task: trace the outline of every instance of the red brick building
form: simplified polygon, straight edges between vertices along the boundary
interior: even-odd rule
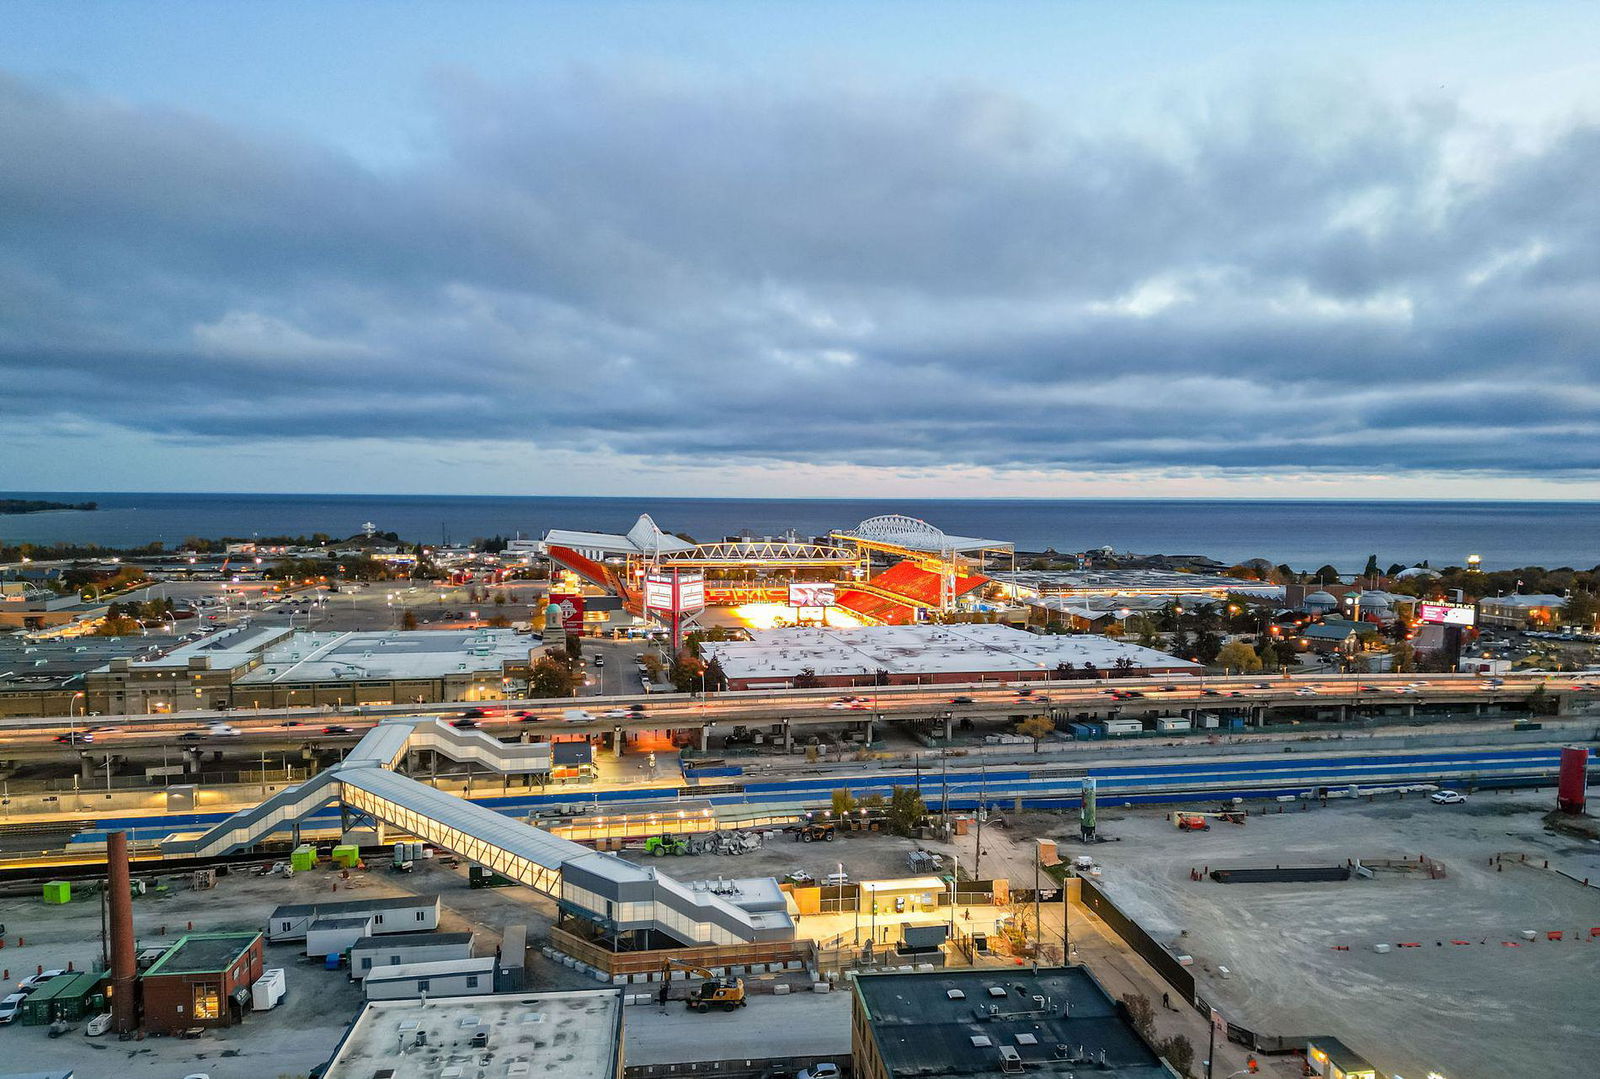
[[[174,1033],[192,1027],[227,1027],[237,1024],[250,1009],[250,987],[264,972],[264,945],[262,933],[236,933],[188,934],[176,942],[140,978],[144,1028],[155,1033]]]

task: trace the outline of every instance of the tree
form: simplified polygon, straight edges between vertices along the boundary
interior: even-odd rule
[[[1149,997],[1143,994],[1129,992],[1121,995],[1120,1000],[1126,1011],[1129,1023],[1143,1036],[1149,1041],[1154,1032],[1154,1008]]]
[[[98,636],[118,637],[138,634],[142,628],[137,620],[123,615],[113,616],[108,615],[95,629],[94,634]]]
[[[487,625],[492,628],[507,628],[511,625],[511,621],[506,615],[497,613],[487,620]]]
[[[831,805],[833,816],[842,819],[859,805],[848,790],[841,788],[833,791],[831,797]]]
[[[910,837],[926,815],[926,806],[919,792],[915,788],[895,786],[892,790],[886,813],[886,820],[889,830],[895,834]]]
[[[1260,667],[1265,670],[1275,670],[1283,664],[1275,643],[1270,639],[1265,639],[1258,646],[1257,651],[1260,661]]]
[[[793,680],[794,688],[801,689],[819,688],[820,682],[813,667],[808,666],[801,669]]]
[[[576,676],[564,654],[557,653],[550,656],[542,657],[536,661],[530,671],[528,693],[533,698],[555,698],[571,696],[576,686]]]
[[[493,598],[493,603],[498,606],[504,606],[507,602],[505,594],[502,592],[496,592]]]
[[[401,619],[401,629],[409,631],[418,629],[418,620],[414,611],[407,609],[403,612]]]
[[[566,650],[572,662],[576,662],[581,657],[583,648],[581,635],[575,634],[568,634],[566,638]]]
[[[1241,641],[1234,641],[1222,646],[1216,657],[1216,663],[1227,670],[1235,670],[1241,672],[1251,672],[1260,670],[1264,664],[1255,649]]]
[[[1362,573],[1362,577],[1373,578],[1380,576],[1380,570],[1376,554],[1370,554]]]
[[[681,652],[675,657],[669,673],[669,677],[677,691],[683,693],[691,693],[704,688],[703,677],[706,669],[704,664],[697,657],[690,655],[686,650]]]
[[[1320,584],[1337,584],[1340,580],[1340,573],[1335,567],[1325,564],[1317,569],[1312,576],[1316,578]]]
[[[1021,720],[1015,727],[1016,733],[1031,738],[1034,746],[1034,752],[1038,753],[1042,740],[1050,735],[1055,729],[1054,722],[1048,717],[1041,714]]]
[[[1183,1035],[1176,1034],[1157,1044],[1158,1053],[1181,1075],[1189,1075],[1195,1062],[1196,1050],[1190,1039]]]
[[[712,691],[721,691],[726,689],[728,685],[728,679],[718,659],[714,655],[704,668],[704,676],[706,688]]]
[[[1409,673],[1416,669],[1416,650],[1409,642],[1402,641],[1391,645],[1390,652],[1392,659],[1392,670],[1396,673]]]
[[[1206,628],[1200,630],[1195,636],[1193,656],[1200,662],[1209,665],[1215,661],[1222,645],[1221,637],[1210,629]]]
[[[1567,602],[1562,610],[1562,620],[1567,624],[1589,631],[1594,629],[1600,622],[1600,597],[1593,592],[1574,589],[1567,598]]]

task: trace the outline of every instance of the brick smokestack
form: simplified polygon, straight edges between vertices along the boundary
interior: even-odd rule
[[[137,1026],[136,992],[136,961],[127,834],[121,830],[107,834],[110,953],[113,1014],[113,1028],[117,1033],[132,1032]]]

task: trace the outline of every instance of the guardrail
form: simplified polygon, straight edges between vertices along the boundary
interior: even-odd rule
[[[814,966],[815,952],[810,940],[759,942],[749,944],[625,952],[614,952],[557,927],[549,930],[549,943],[554,949],[611,977],[647,980],[658,977],[669,958],[708,969],[727,969],[735,973],[751,973],[755,967],[783,968],[795,963],[807,968]],[[682,965],[673,965],[669,967],[676,976],[685,973]]]

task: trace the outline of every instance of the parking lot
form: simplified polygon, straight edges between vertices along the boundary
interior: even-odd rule
[[[1282,815],[1252,816],[1244,827],[1216,822],[1208,832],[1180,832],[1156,811],[1111,811],[1102,815],[1102,832],[1121,840],[1092,849],[1104,868],[1101,882],[1114,901],[1175,952],[1192,956],[1200,992],[1236,1021],[1270,1034],[1336,1034],[1389,1074],[1462,1076],[1571,1073],[1572,1062],[1600,1053],[1600,1002],[1588,988],[1600,983],[1600,939],[1588,935],[1600,922],[1600,891],[1558,874],[1555,869],[1600,883],[1600,851],[1596,844],[1547,834],[1540,818],[1554,803],[1547,791],[1472,795],[1465,805],[1435,806],[1419,795],[1301,810],[1293,804]],[[1298,884],[1224,884],[1191,880],[1191,869],[1343,864],[1347,860],[1415,860],[1423,854],[1444,864],[1442,879],[1417,870],[1379,869],[1372,880]],[[1529,859],[1495,863],[1502,852]]]

